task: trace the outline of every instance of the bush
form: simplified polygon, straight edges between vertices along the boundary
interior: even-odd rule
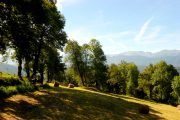
[[[32,83],[31,85],[29,81],[21,81],[21,84],[17,83],[20,85],[15,85],[13,82],[10,81],[14,79],[9,79],[4,81],[8,81],[3,83],[7,83],[5,84],[8,85],[8,84],[10,85],[14,85],[16,86],[0,86],[0,99],[6,98],[10,96],[18,93],[22,93],[31,92],[39,89],[38,88],[38,87],[32,85]],[[12,83],[14,84],[11,84]]]
[[[139,105],[139,109],[138,107],[139,113],[145,114],[148,114],[149,112],[149,106],[147,105]]]
[[[42,85],[43,89],[48,89],[52,87],[50,85],[46,83],[47,84]]]
[[[22,81],[20,79],[14,78],[0,78],[0,86],[13,86],[22,84]]]
[[[18,92],[21,93],[30,92],[35,91],[35,87],[28,82],[27,81],[23,81],[25,82],[21,85],[18,85],[17,88]]]
[[[6,87],[2,86],[0,88],[0,98],[5,98],[18,93],[18,92],[15,86],[10,86]]]

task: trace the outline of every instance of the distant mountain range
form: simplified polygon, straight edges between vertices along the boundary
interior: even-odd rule
[[[0,72],[3,72],[13,74],[17,74],[17,70],[18,70],[17,66],[11,65],[4,63],[0,63]]]
[[[140,71],[150,64],[154,64],[160,61],[160,60],[164,60],[165,61],[169,64],[171,64],[175,66],[178,70],[179,72],[180,66],[180,50],[162,50],[162,51],[154,53],[149,52],[137,51],[131,51],[118,54],[114,55],[106,55],[107,59],[107,63],[110,64],[114,63],[117,64],[121,63],[121,61],[133,62],[134,63],[139,67]]]

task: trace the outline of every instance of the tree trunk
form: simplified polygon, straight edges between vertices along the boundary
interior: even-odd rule
[[[39,60],[41,52],[41,44],[39,44],[38,50],[35,56],[33,67],[33,73],[31,77],[32,80],[35,76],[37,72],[38,68]]]
[[[22,73],[21,75],[22,67],[22,60],[20,56],[18,59],[18,76],[22,81]]]
[[[40,82],[43,86],[44,76],[43,69],[40,73]]]
[[[27,76],[25,76],[29,79],[27,80],[30,80],[30,72],[29,61],[26,60],[25,65],[25,69]]]
[[[50,74],[48,69],[47,72],[47,81],[50,82]]]

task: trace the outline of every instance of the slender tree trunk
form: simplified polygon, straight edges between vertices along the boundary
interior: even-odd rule
[[[22,81],[22,73],[21,75],[22,67],[22,58],[20,56],[18,59],[18,76]]]
[[[50,82],[50,74],[48,69],[47,72],[47,81]]]
[[[29,79],[27,80],[30,80],[30,71],[29,62],[30,61],[26,60],[25,65],[25,69],[27,76],[25,76]]]
[[[44,76],[43,69],[40,73],[40,82],[43,86]]]
[[[31,79],[35,77],[38,69],[39,60],[41,52],[41,44],[39,44],[38,50],[35,56],[33,67],[33,73],[31,77]]]

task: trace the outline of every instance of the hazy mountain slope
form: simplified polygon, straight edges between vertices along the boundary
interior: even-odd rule
[[[4,72],[13,74],[17,74],[17,68],[18,70],[17,66],[15,66],[3,63],[0,63],[0,72]]]
[[[115,55],[107,55],[107,63],[109,64],[113,63],[117,64],[121,62],[123,60],[129,62],[133,62],[138,65],[145,66],[149,65],[151,63],[153,64],[159,62],[160,60],[164,60],[169,64],[171,64],[175,66],[180,66],[180,50],[165,50],[155,53],[139,51],[135,51],[127,52]]]

